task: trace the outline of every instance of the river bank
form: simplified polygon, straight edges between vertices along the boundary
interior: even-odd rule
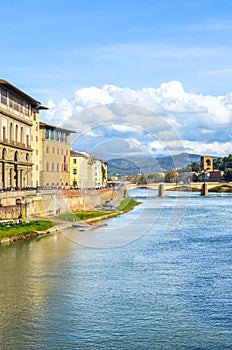
[[[97,223],[117,216],[127,212],[132,209],[141,203],[136,201],[133,198],[127,197],[120,204],[115,211],[108,211],[104,212],[100,211],[89,211],[89,210],[72,213],[68,213],[56,216],[48,217],[42,219],[38,219],[26,220],[19,223],[18,224],[18,220],[11,223],[7,223],[3,225],[0,224],[0,244],[4,243],[15,242],[19,240],[32,239],[57,232],[59,232],[64,229],[70,227],[74,224],[86,225],[93,229],[97,227],[95,223]]]

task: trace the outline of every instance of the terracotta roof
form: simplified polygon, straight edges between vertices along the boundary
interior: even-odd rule
[[[79,152],[71,150],[70,151],[70,157],[82,157],[88,159],[88,155],[84,153]]]
[[[10,91],[24,99],[29,102],[30,102],[33,107],[39,109],[48,109],[47,107],[43,106],[41,106],[41,103],[30,96],[7,81],[3,79],[0,79],[0,85],[2,86],[6,89]]]
[[[42,122],[40,122],[40,128],[44,128],[47,127],[51,129],[56,130],[54,129],[61,131],[65,131],[71,133],[75,133],[75,131],[63,128],[62,127],[56,126]]]

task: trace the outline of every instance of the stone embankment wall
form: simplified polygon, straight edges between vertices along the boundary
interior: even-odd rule
[[[60,213],[71,212],[82,210],[90,210],[103,203],[108,200],[116,206],[127,196],[126,188],[122,187],[116,190],[113,188],[108,188],[97,190],[58,190],[30,191],[20,191],[4,192],[0,193],[0,219],[18,218],[20,214],[24,213],[28,216],[41,216],[56,215]]]

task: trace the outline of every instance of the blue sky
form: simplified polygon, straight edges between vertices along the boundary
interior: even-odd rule
[[[100,87],[106,84],[113,84],[123,87],[138,88],[158,85],[164,81],[179,80],[187,91],[216,95],[225,94],[231,91],[232,63],[231,39],[232,35],[232,3],[228,0],[147,0],[143,1],[119,0],[115,1],[105,0],[92,1],[74,0],[59,1],[47,0],[13,0],[1,2],[1,76],[27,91],[45,103],[51,98],[57,100],[62,97],[68,97],[77,89],[92,85]]]
[[[173,126],[176,126],[181,138],[185,141],[202,143],[205,151],[214,143],[214,153],[220,154],[229,151],[230,134],[229,130],[232,124],[231,96],[232,60],[232,2],[228,0],[123,0],[88,0],[46,0],[13,0],[1,2],[1,47],[0,56],[1,60],[0,77],[9,81],[51,108],[51,113],[42,117],[65,124],[65,119],[74,117],[77,110],[101,103],[112,102],[138,103],[159,113],[166,113]],[[214,111],[209,111],[214,104],[218,115],[223,114],[223,126],[211,131],[210,124],[215,122]],[[186,120],[190,114],[189,124],[185,122],[185,128],[180,128],[182,116]],[[159,99],[158,104],[148,103],[152,95]],[[109,85],[120,88],[120,94],[112,91]],[[153,89],[147,97],[141,89]],[[173,90],[180,91],[181,99],[175,94]],[[171,104],[175,99],[174,108]],[[215,142],[221,142],[217,147]],[[166,109],[162,106],[166,103]]]

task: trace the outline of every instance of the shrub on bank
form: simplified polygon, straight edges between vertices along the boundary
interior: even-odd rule
[[[50,228],[53,227],[53,223],[49,221],[45,220],[34,220],[36,221],[24,222],[18,224],[4,225],[0,225],[0,239],[7,237],[17,236],[22,235],[29,235],[34,233],[37,231],[45,231]]]
[[[139,202],[133,199],[133,198],[128,197],[126,198],[125,198],[117,208],[118,210],[123,212],[125,213],[131,210],[136,206],[140,204],[142,202]]]

